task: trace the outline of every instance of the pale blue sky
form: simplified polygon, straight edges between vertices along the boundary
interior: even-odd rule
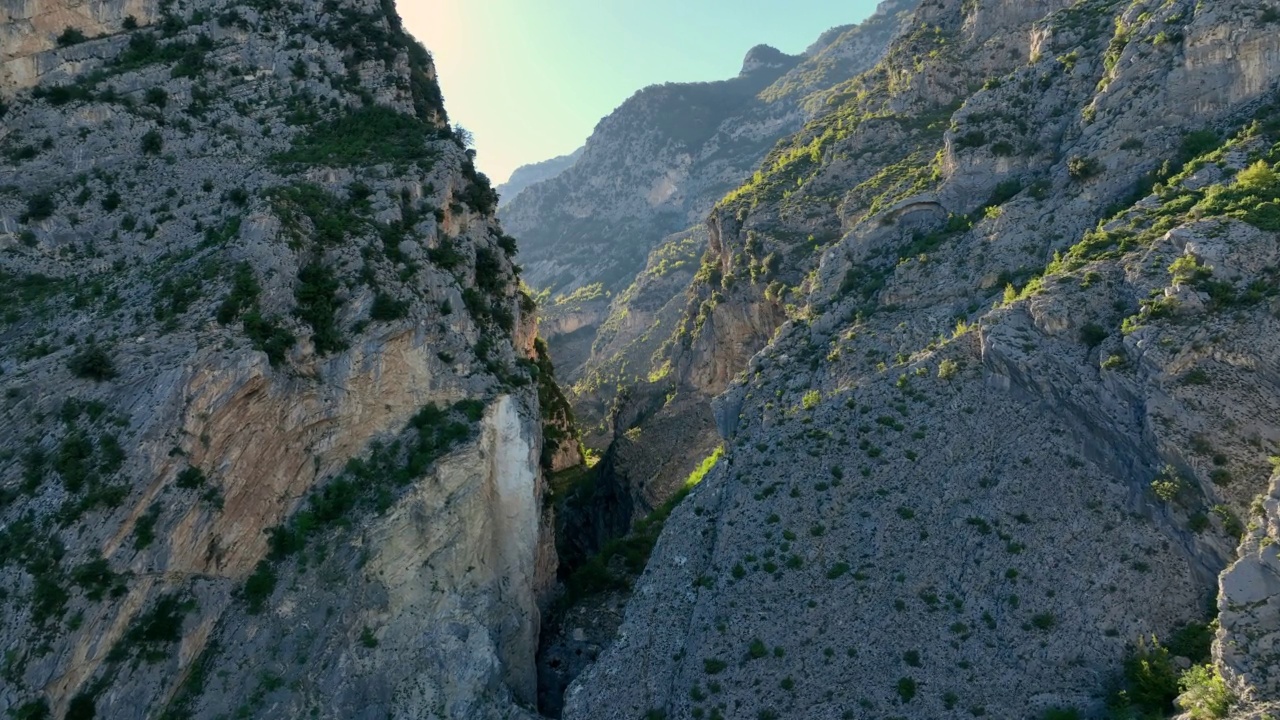
[[[583,143],[597,122],[643,86],[670,81],[707,81],[735,76],[748,49],[763,42],[792,54],[801,52],[829,27],[859,22],[873,11],[877,0],[397,0],[407,27],[435,56],[450,117],[475,135],[480,167],[499,184],[518,166],[571,152]]]

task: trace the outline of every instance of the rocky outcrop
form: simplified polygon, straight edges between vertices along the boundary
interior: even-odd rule
[[[520,290],[514,243],[494,219],[497,197],[447,123],[429,53],[404,33],[390,2],[354,0],[336,3],[208,2],[160,9],[115,3],[64,7],[20,2],[1,23],[27,44],[0,41],[6,64],[0,155],[0,386],[0,648],[5,654],[0,712],[16,717],[294,717],[523,718],[536,700],[539,620],[555,583],[554,519],[543,501],[547,474],[581,462],[571,415],[536,333],[533,301]],[[63,22],[84,32],[53,48]]]
[[[1240,558],[1221,575],[1218,599],[1220,630],[1215,647],[1215,658],[1240,705],[1232,716],[1262,718],[1280,708],[1280,680],[1277,676],[1277,641],[1280,637],[1280,557],[1276,557],[1280,534],[1276,519],[1280,517],[1280,477],[1273,477],[1269,493],[1258,498],[1250,512],[1250,529],[1241,547]]]

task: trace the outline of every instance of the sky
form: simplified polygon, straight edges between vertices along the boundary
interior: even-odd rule
[[[505,181],[516,167],[570,153],[583,144],[595,125],[636,91],[654,83],[719,80],[736,76],[747,51],[761,42],[797,55],[831,27],[859,22],[874,11],[876,0],[397,0],[406,28],[429,48],[435,59],[450,119],[473,132],[480,168],[497,184]]]

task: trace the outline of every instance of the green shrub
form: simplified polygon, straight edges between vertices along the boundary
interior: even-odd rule
[[[1079,711],[1074,708],[1050,708],[1043,713],[1042,720],[1082,720]]]
[[[903,704],[909,703],[916,695],[917,691],[917,683],[912,677],[903,677],[898,680],[896,687],[897,694]]]
[[[959,371],[959,366],[954,360],[948,359],[944,359],[939,366],[938,375],[941,380],[948,381],[956,377]]]
[[[63,720],[94,720],[96,713],[96,704],[94,695],[88,692],[81,692],[72,698]]]
[[[134,539],[134,548],[140,551],[150,546],[155,538],[155,527],[158,521],[160,512],[159,503],[151,505],[135,524]]]
[[[278,319],[268,319],[263,317],[256,307],[245,314],[243,322],[243,328],[246,336],[254,348],[265,353],[273,366],[279,366],[286,358],[289,350],[297,340],[287,329],[278,324]]]
[[[820,404],[822,395],[819,390],[808,390],[802,398],[802,407],[806,410],[812,410]]]
[[[233,271],[231,291],[227,298],[219,305],[216,316],[219,323],[226,325],[232,322],[248,309],[256,305],[261,292],[261,288],[251,267],[248,262],[240,262]]]
[[[986,144],[987,140],[985,133],[979,130],[971,130],[956,137],[953,143],[957,149],[965,149],[981,147]]]
[[[1217,620],[1209,623],[1192,622],[1178,628],[1164,645],[1172,655],[1185,657],[1198,664],[1205,662],[1210,658],[1211,649],[1217,628]]]
[[[12,720],[49,720],[51,716],[49,705],[45,699],[41,698],[40,699],[28,702],[9,710],[9,715]]]
[[[340,302],[335,294],[340,286],[330,267],[318,262],[313,262],[303,267],[298,274],[299,284],[295,291],[295,299],[297,304],[296,315],[312,328],[314,345],[317,353],[325,355],[345,349],[346,345],[337,324],[336,313]]]
[[[713,658],[709,659],[704,659],[704,672],[709,675],[715,675],[724,671],[727,667],[727,663],[725,661],[718,659]]]
[[[116,662],[129,658],[136,658],[147,663],[161,662],[169,658],[175,645],[182,639],[182,628],[186,615],[196,609],[196,601],[179,593],[170,593],[160,597],[152,607],[133,621],[128,630],[108,654],[108,659]]]
[[[1273,190],[1280,181],[1271,166],[1263,160],[1259,160],[1253,165],[1239,173],[1236,178],[1236,184],[1247,190],[1263,192]]]
[[[1125,697],[1131,705],[1145,712],[1166,713],[1173,709],[1173,702],[1179,693],[1178,677],[1169,652],[1153,638],[1149,645],[1144,640],[1134,649],[1124,663]]]
[[[379,291],[375,296],[370,313],[370,318],[375,321],[386,322],[401,319],[407,315],[409,307],[408,301],[399,301],[389,294]]]
[[[402,164],[435,159],[436,153],[427,142],[434,135],[435,129],[419,119],[379,105],[373,105],[332,120],[315,125],[306,133],[295,139],[291,150],[276,155],[274,159],[277,163],[290,164],[345,166],[390,163]]]
[[[175,479],[175,485],[180,488],[185,489],[196,489],[202,487],[206,481],[206,477],[202,471],[198,468],[192,467],[187,467],[178,474]]]
[[[1031,617],[1031,625],[1037,629],[1043,631],[1047,631],[1053,628],[1056,623],[1056,617],[1051,613],[1039,613]]]
[[[118,373],[114,367],[112,359],[105,349],[97,345],[90,346],[71,356],[67,362],[67,366],[74,376],[84,379],[90,379],[100,383],[117,377]]]
[[[1109,335],[1108,331],[1094,323],[1090,323],[1083,326],[1080,330],[1080,338],[1082,342],[1091,348],[1099,346],[1106,340]]]
[[[150,104],[159,108],[163,108],[167,105],[168,99],[168,93],[162,88],[158,87],[154,87],[147,90],[145,94],[145,101]]]
[[[161,153],[163,149],[163,137],[158,130],[153,129],[144,134],[141,140],[140,146],[143,153],[150,155],[157,155]]]
[[[100,556],[74,567],[69,575],[73,584],[85,591],[87,598],[93,601],[99,601],[105,596],[106,592],[116,586],[118,577],[111,569],[108,561]]]
[[[59,47],[65,47],[85,42],[89,38],[80,30],[69,26],[57,37],[56,41]]]
[[[1212,720],[1226,717],[1234,700],[1223,679],[1212,665],[1206,664],[1193,667],[1183,673],[1179,681],[1182,692],[1178,697],[1178,702],[1194,720]]]
[[[1170,465],[1165,465],[1151,483],[1151,488],[1154,495],[1163,502],[1173,502],[1178,500],[1186,489],[1186,483],[1181,474],[1176,468]]]
[[[25,223],[42,221],[52,216],[56,209],[56,202],[51,193],[39,193],[28,198],[26,211],[19,218],[21,222]]]
[[[1222,142],[1218,132],[1211,130],[1202,130],[1188,133],[1181,139],[1180,156],[1181,163],[1185,163],[1215,150]]]
[[[246,581],[242,595],[247,604],[247,613],[252,614],[259,614],[276,589],[278,578],[273,564],[266,559],[259,563],[254,572]]]
[[[1073,180],[1080,181],[1084,181],[1095,177],[1102,172],[1103,168],[1102,164],[1095,158],[1083,156],[1074,156],[1068,160],[1068,174]]]

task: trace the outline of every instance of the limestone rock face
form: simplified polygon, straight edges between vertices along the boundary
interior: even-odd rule
[[[1255,526],[1246,537],[1238,560],[1222,573],[1218,598],[1221,628],[1215,646],[1215,656],[1231,689],[1241,701],[1242,707],[1233,716],[1260,718],[1280,707],[1280,679],[1277,675],[1277,654],[1280,641],[1280,560],[1277,556],[1277,543],[1280,539],[1280,476],[1272,477],[1271,490],[1255,504],[1250,519]]]
[[[0,646],[4,654],[0,714],[17,717],[527,718],[537,689],[534,655],[557,567],[552,518],[543,501],[546,474],[581,462],[572,421],[536,332],[533,301],[519,290],[514,243],[495,219],[497,197],[447,123],[429,53],[404,33],[391,2],[203,2],[184,5],[8,3],[0,22],[4,66],[0,174]],[[82,30],[85,41],[53,47],[66,25]]]
[[[0,97],[19,89],[32,87],[46,74],[66,71],[67,66],[74,68],[97,54],[87,48],[58,50],[59,39],[69,28],[91,38],[120,32],[129,17],[138,25],[149,24],[159,17],[159,3],[155,0],[109,0],[105,2],[85,2],[81,0],[16,0],[0,4]]]
[[[1207,620],[1204,609],[1221,590],[1218,667],[1258,718],[1271,710],[1271,554],[1259,529],[1222,581],[1248,523],[1272,524],[1250,510],[1280,444],[1280,318],[1276,296],[1280,250],[1275,169],[1280,163],[1274,15],[1249,2],[1021,2],[926,1],[875,68],[828,93],[829,110],[771,151],[754,177],[715,206],[707,223],[709,252],[692,284],[670,357],[672,386],[718,395],[710,409],[727,446],[721,462],[672,514],[630,601],[614,642],[567,690],[564,717],[1039,717],[1054,707],[1102,717],[1109,687],[1123,686],[1123,660],[1139,640]]]

